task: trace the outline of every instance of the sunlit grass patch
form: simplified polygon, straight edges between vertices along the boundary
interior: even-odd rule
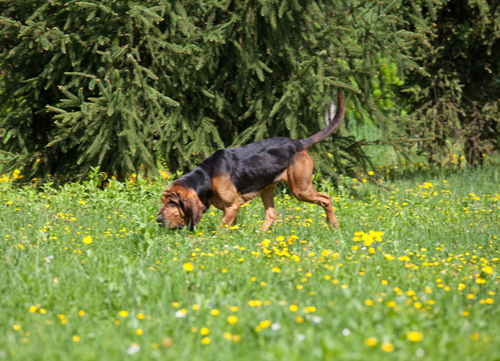
[[[296,201],[285,191],[275,197],[279,219],[268,232],[258,232],[265,213],[259,199],[239,209],[238,226],[217,230],[222,214],[211,207],[193,234],[184,230],[172,232],[159,228],[154,219],[165,184],[146,182],[137,177],[132,185],[112,181],[103,190],[88,182],[38,190],[33,186],[15,188],[4,182],[0,198],[2,296],[0,303],[0,351],[12,359],[97,358],[122,359],[126,357],[211,359],[215,353],[218,359],[449,359],[494,359],[499,357],[499,302],[499,208],[498,171],[456,173],[445,178],[419,178],[384,184],[390,190],[384,191],[365,182],[357,188],[358,197],[354,197],[345,189],[336,191],[326,182],[316,186],[331,194],[341,229],[329,230],[321,207]]]

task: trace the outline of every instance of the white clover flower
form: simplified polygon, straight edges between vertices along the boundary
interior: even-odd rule
[[[317,325],[317,324],[321,323],[322,320],[321,317],[318,316],[314,316],[312,319],[313,325]]]
[[[184,311],[179,310],[175,312],[175,317],[178,318],[182,318],[186,317],[186,313],[182,312]]]
[[[127,349],[127,353],[130,355],[132,355],[140,351],[140,346],[138,344],[134,343],[132,343],[130,347]]]

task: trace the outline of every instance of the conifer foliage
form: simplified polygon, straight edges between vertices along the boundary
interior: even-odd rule
[[[440,165],[466,162],[473,166],[483,163],[489,154],[500,149],[500,2],[493,0],[454,0],[444,2],[435,8],[433,12],[424,7],[425,20],[432,30],[429,36],[429,48],[413,47],[409,49],[418,61],[432,76],[427,78],[416,72],[410,72],[406,78],[401,95],[410,107],[410,114],[416,121],[407,128],[410,134],[426,137],[435,137],[435,141],[424,143],[421,150],[431,161]]]
[[[26,177],[60,174],[67,179],[75,179],[89,172],[91,166],[99,165],[103,171],[123,177],[130,172],[155,173],[158,160],[165,160],[171,170],[191,168],[215,150],[276,136],[305,138],[324,127],[325,117],[335,100],[338,86],[343,88],[350,107],[380,122],[388,121],[385,114],[376,108],[371,89],[371,82],[382,64],[377,62],[381,53],[402,68],[420,69],[403,50],[409,45],[425,41],[426,24],[415,6],[402,7],[400,0],[355,1],[311,0],[233,0],[211,1],[193,0],[65,1],[18,0],[1,4],[0,61],[4,85],[1,93],[0,143],[9,167],[24,165],[23,171]],[[314,157],[326,172],[365,172],[367,161],[359,144],[352,138],[337,136],[335,142],[325,141],[314,148]],[[414,31],[403,30],[405,20],[414,24]]]

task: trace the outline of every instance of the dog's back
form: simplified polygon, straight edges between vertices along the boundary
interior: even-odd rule
[[[278,176],[284,172],[293,160],[295,155],[304,150],[304,146],[301,141],[283,137],[277,137],[256,142],[239,147],[216,151],[198,166],[203,169],[213,178],[223,174],[228,174],[239,193],[244,194],[261,190],[275,181]]]

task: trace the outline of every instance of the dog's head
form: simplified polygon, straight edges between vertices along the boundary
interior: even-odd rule
[[[170,186],[164,193],[161,200],[163,204],[158,213],[156,219],[163,227],[170,229],[181,229],[188,225],[191,232],[194,228],[194,226],[198,224],[201,219],[202,213],[206,212],[206,208],[203,204],[194,190],[185,188],[180,186]]]

